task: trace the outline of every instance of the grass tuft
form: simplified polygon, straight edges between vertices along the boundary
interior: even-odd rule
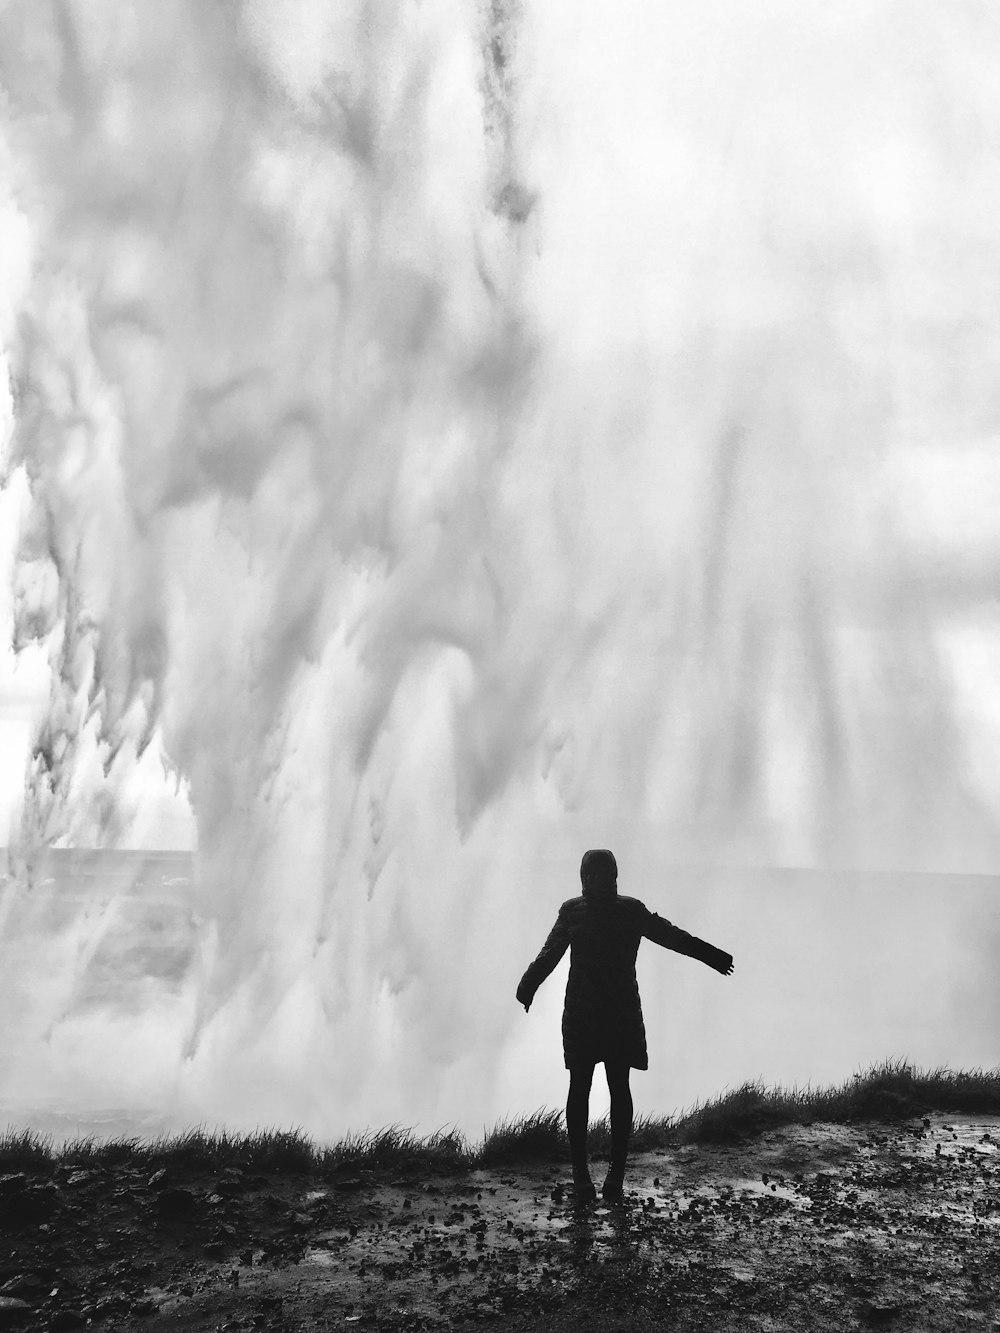
[[[559,1160],[569,1158],[569,1147],[561,1111],[541,1109],[518,1119],[500,1121],[484,1135],[484,1140],[472,1156],[476,1165],[485,1166],[501,1165],[509,1162],[540,1159]]]
[[[136,1138],[124,1138],[104,1140],[91,1136],[83,1136],[67,1142],[55,1155],[61,1164],[93,1169],[131,1163],[138,1164],[148,1158],[152,1145],[145,1144]]]
[[[816,1095],[809,1089],[767,1089],[760,1080],[747,1082],[704,1104],[698,1104],[689,1112],[679,1118],[676,1128],[677,1139],[682,1142],[724,1143],[737,1141],[780,1125],[794,1122],[807,1123],[817,1118],[827,1119],[839,1118],[820,1113]]]
[[[760,1081],[748,1082],[710,1102],[697,1106],[677,1121],[677,1138],[685,1142],[726,1142],[750,1136],[780,1125],[818,1121],[841,1123],[863,1120],[896,1122],[934,1111],[943,1113],[1000,1114],[1000,1070],[951,1071],[945,1068],[921,1072],[904,1059],[891,1059],[855,1074],[847,1084],[824,1088],[800,1087],[766,1089]]]
[[[53,1154],[51,1137],[29,1129],[19,1130],[8,1128],[0,1137],[0,1174],[11,1174],[21,1172],[31,1172],[40,1173],[49,1171],[52,1166]]]
[[[565,1162],[570,1154],[561,1111],[542,1108],[527,1116],[499,1121],[475,1147],[454,1127],[421,1137],[398,1125],[347,1136],[336,1144],[319,1147],[299,1129],[261,1129],[247,1135],[197,1128],[146,1143],[134,1138],[103,1140],[84,1136],[53,1149],[51,1137],[33,1131],[8,1129],[0,1138],[0,1173],[50,1174],[56,1166],[98,1169],[119,1165],[196,1172],[238,1167],[277,1172],[372,1170],[449,1172],[535,1161]],[[761,1080],[749,1081],[676,1117],[643,1117],[634,1123],[631,1152],[653,1151],[680,1143],[720,1143],[740,1141],[781,1125],[870,1120],[897,1122],[930,1113],[1000,1115],[1000,1069],[958,1071],[942,1068],[923,1072],[902,1059],[892,1059],[855,1074],[846,1084],[830,1087],[766,1087]],[[595,1158],[610,1156],[610,1127],[606,1117],[590,1126],[589,1149]]]
[[[464,1137],[457,1129],[441,1130],[422,1138],[416,1136],[411,1129],[393,1125],[380,1130],[350,1135],[335,1145],[323,1149],[319,1156],[320,1164],[327,1169],[374,1169],[389,1166],[402,1170],[434,1169],[439,1170],[460,1169],[468,1165],[470,1154]]]

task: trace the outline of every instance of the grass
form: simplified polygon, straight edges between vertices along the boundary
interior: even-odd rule
[[[674,1124],[675,1142],[727,1142],[786,1124],[820,1121],[840,1123],[862,1120],[897,1122],[931,1112],[1000,1114],[1000,1070],[953,1071],[945,1068],[922,1072],[902,1059],[885,1061],[855,1075],[845,1084],[829,1087],[766,1088],[760,1080],[747,1082],[715,1099],[696,1106]]]
[[[561,1111],[540,1109],[531,1114],[517,1119],[500,1121],[484,1137],[483,1143],[469,1154],[475,1165],[498,1166],[514,1161],[562,1158],[568,1157],[568,1144]]]
[[[181,1170],[216,1172],[232,1166],[275,1172],[331,1172],[376,1170],[448,1172],[537,1161],[567,1161],[568,1145],[561,1111],[541,1109],[527,1116],[498,1122],[476,1146],[453,1128],[422,1137],[398,1125],[348,1136],[335,1145],[318,1145],[299,1130],[261,1130],[245,1135],[196,1129],[156,1140],[79,1138],[54,1148],[50,1138],[26,1129],[0,1134],[0,1173],[49,1173],[60,1168],[101,1169],[124,1165],[154,1171],[166,1166]],[[781,1125],[868,1120],[898,1122],[931,1113],[1000,1115],[1000,1070],[954,1071],[944,1068],[923,1072],[902,1059],[887,1061],[854,1075],[847,1083],[833,1087],[767,1088],[760,1080],[747,1082],[678,1116],[637,1118],[630,1151],[650,1151],[681,1143],[737,1142]],[[589,1147],[595,1158],[610,1154],[610,1128],[606,1118],[591,1125]]]
[[[338,1170],[359,1168],[374,1169],[390,1166],[402,1170],[425,1169],[429,1167],[440,1169],[465,1169],[469,1164],[469,1150],[464,1136],[456,1130],[441,1130],[422,1138],[418,1137],[409,1129],[391,1126],[380,1130],[349,1136],[336,1144],[315,1150],[315,1162],[321,1169]]]

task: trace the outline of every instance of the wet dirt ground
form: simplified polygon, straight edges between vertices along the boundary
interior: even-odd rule
[[[178,1331],[470,1329],[569,1331],[725,1330],[1000,1329],[1000,1119],[996,1118],[934,1115],[905,1124],[787,1126],[738,1145],[679,1145],[631,1159],[624,1204],[574,1206],[565,1166],[528,1166],[439,1175],[403,1167],[372,1173],[348,1162],[327,1175],[228,1170],[209,1176],[124,1165],[101,1170],[64,1167],[0,1177],[0,1328]]]

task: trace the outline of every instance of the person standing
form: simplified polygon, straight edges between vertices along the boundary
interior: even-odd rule
[[[644,937],[670,950],[695,958],[726,976],[733,974],[733,956],[685,932],[646,908],[638,899],[617,894],[617,864],[610,850],[596,849],[585,852],[581,865],[582,894],[563,903],[542,949],[522,977],[515,996],[528,1012],[537,990],[569,948],[571,956],[562,1022],[564,1058],[570,1077],[566,1116],[572,1163],[575,1196],[580,1203],[596,1199],[596,1190],[589,1171],[586,1145],[591,1084],[596,1065],[604,1063],[611,1100],[612,1160],[601,1192],[607,1202],[623,1198],[624,1176],[633,1119],[633,1107],[629,1082],[631,1068],[648,1069],[648,1052],[635,966],[639,944]]]

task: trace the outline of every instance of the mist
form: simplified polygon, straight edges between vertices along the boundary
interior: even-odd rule
[[[298,1123],[323,1133],[379,1122],[470,1125],[562,1098],[556,974],[527,1020],[512,994],[591,845],[615,849],[623,890],[737,957],[728,982],[646,946],[640,975],[655,1052],[638,1106],[665,1112],[745,1077],[832,1078],[896,1053],[931,1062],[996,1064],[1000,624],[996,599],[1000,318],[998,18],[990,4],[698,4],[590,6],[533,3],[329,6],[301,2],[113,6],[14,2],[0,10],[4,166],[2,326],[11,383],[4,475],[23,495],[10,601],[15,649],[47,656],[50,693],[36,721],[4,899],[5,1002],[19,1033],[0,1093],[10,1101],[154,1105],[182,1119]],[[189,809],[197,851],[188,889],[195,947],[183,979],[98,1005],[77,1003],[89,958],[122,924],[134,877],[54,916],[45,905],[45,847],[133,848],[149,802],[167,792]]]

